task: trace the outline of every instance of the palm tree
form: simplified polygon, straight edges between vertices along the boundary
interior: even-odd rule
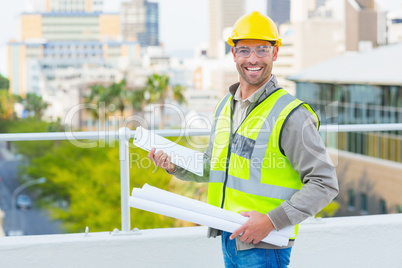
[[[185,99],[183,93],[185,89],[183,86],[177,85],[172,89],[169,85],[169,76],[164,75],[153,74],[147,77],[145,91],[149,93],[149,98],[148,103],[158,103],[160,106],[160,114],[159,129],[164,129],[164,108],[165,102],[168,97],[170,91],[172,91],[172,95],[174,100],[175,100],[179,103],[185,103]]]
[[[104,100],[108,98],[106,98],[107,92],[107,88],[103,85],[97,84],[90,86],[90,94],[84,98],[84,102],[87,103],[95,104],[99,108],[99,106],[100,102],[104,102]],[[100,115],[99,114],[99,109],[95,109],[90,109],[90,113],[92,117],[95,121],[99,120]]]
[[[187,102],[184,95],[185,87],[181,85],[175,85],[173,88],[173,99],[179,104],[187,104]]]
[[[132,107],[135,112],[143,112],[146,104],[145,95],[145,89],[141,89],[141,90],[133,90],[129,96],[130,102]]]
[[[160,108],[160,112],[159,129],[163,129],[164,127],[163,119],[164,117],[164,104],[168,93],[169,77],[166,75],[151,74],[153,75],[148,76],[146,82],[146,86],[145,90],[149,93],[149,98],[148,103],[159,103]]]
[[[129,95],[127,89],[126,84],[126,80],[124,79],[118,83],[114,83],[110,86],[107,89],[107,94],[110,99],[110,102],[116,106],[120,113],[120,115],[123,115],[125,110]]]
[[[25,109],[28,111],[33,111],[38,122],[39,121],[40,121],[44,113],[48,106],[48,103],[44,102],[41,96],[39,96],[34,93],[27,93],[26,98]]]

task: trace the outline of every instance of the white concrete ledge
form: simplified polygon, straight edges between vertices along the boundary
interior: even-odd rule
[[[390,267],[402,267],[402,251],[401,247],[402,243],[402,214],[388,214],[382,215],[347,217],[328,218],[312,223],[308,221],[300,225],[300,230],[294,248],[293,246],[291,262],[292,267],[316,267],[337,268],[362,267],[367,268]]]
[[[76,234],[33,236],[11,237],[0,237],[0,267],[134,267],[223,267],[223,263],[220,245],[220,239],[206,239],[206,227],[188,227],[163,229],[141,230],[139,235],[114,235],[104,232],[100,233]],[[402,240],[402,214],[390,215],[332,218],[308,221],[300,225],[299,235],[292,251],[291,267],[303,268],[326,267],[400,267],[402,260],[401,248]]]
[[[90,233],[86,237],[84,233],[76,234],[10,237],[1,238],[0,247],[0,267],[72,267],[212,267],[223,267],[223,261],[220,251],[220,239],[206,239],[207,227],[189,227],[187,228],[175,228],[144,230],[140,230],[138,235],[113,235],[108,232]]]

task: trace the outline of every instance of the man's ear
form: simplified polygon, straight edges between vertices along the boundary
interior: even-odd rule
[[[236,61],[236,55],[234,49],[234,47],[232,47],[231,50],[233,57],[235,63]]]
[[[279,47],[278,46],[274,46],[273,57],[273,61],[276,61],[277,59],[278,54],[279,50]]]

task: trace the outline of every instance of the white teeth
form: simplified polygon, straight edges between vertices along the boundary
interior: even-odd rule
[[[247,70],[252,72],[256,72],[262,69],[261,67],[256,67],[254,68],[246,68]]]

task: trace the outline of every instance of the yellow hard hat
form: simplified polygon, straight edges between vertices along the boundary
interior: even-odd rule
[[[227,43],[232,47],[235,45],[233,40],[250,39],[265,40],[272,41],[276,41],[276,46],[280,47],[282,44],[281,40],[278,35],[278,31],[276,26],[273,20],[257,11],[254,11],[241,17],[237,20],[233,27],[232,36],[228,38]]]

